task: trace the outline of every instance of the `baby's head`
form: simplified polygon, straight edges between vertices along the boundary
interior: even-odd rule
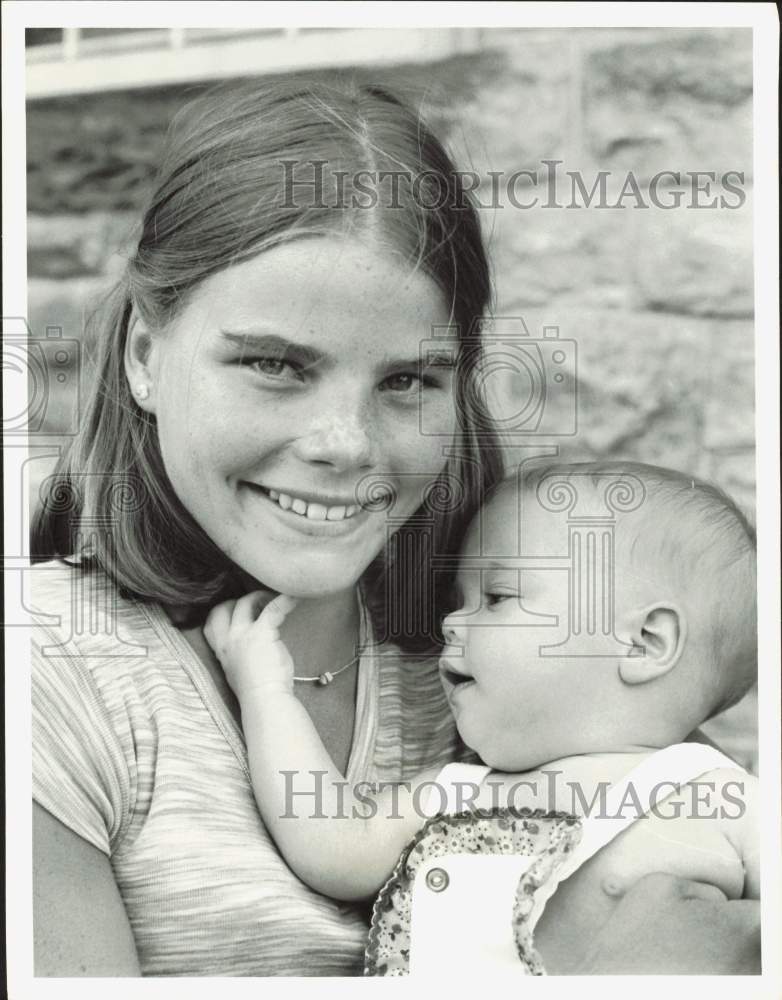
[[[756,671],[755,532],[733,501],[714,487],[679,472],[631,462],[594,462],[546,467],[504,480],[474,519],[465,540],[458,577],[459,608],[444,619],[443,683],[462,737],[491,767],[518,772],[570,755],[663,747],[681,740],[706,719],[738,701],[753,683]]]

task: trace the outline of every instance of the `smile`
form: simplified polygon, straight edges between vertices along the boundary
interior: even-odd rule
[[[353,517],[361,508],[356,504],[342,504],[328,505],[324,503],[311,501],[276,490],[260,487],[262,492],[282,509],[314,521],[338,521]]]
[[[246,486],[272,504],[275,508],[305,525],[326,522],[334,525],[335,530],[340,522],[364,520],[358,516],[365,513],[364,507],[355,503],[339,502],[340,498],[319,497],[315,499],[311,494],[308,498],[246,481]]]

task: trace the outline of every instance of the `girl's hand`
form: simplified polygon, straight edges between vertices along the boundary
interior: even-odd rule
[[[279,692],[294,693],[294,664],[287,648],[280,637],[279,629],[287,615],[296,603],[295,599],[282,594],[278,596],[263,607],[267,592],[257,591],[246,595],[238,600],[227,601],[211,609],[204,626],[204,636],[220,662],[230,686],[240,703],[253,694]]]
[[[646,876],[631,886],[619,901],[607,923],[593,936],[589,953],[581,968],[573,970],[576,974],[619,975],[692,974],[703,975],[760,974],[760,914],[758,900],[729,901],[717,887],[655,872]]]

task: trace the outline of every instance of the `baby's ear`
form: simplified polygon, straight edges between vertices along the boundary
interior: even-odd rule
[[[619,676],[625,684],[642,684],[662,676],[675,667],[681,656],[686,640],[686,622],[680,609],[674,604],[668,602],[639,609],[632,613],[629,631],[633,647],[631,653],[618,661]]]

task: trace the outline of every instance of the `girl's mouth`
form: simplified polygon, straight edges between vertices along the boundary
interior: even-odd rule
[[[358,504],[329,504],[313,501],[251,483],[247,483],[251,488],[259,492],[283,510],[294,514],[312,521],[342,521],[353,517],[363,509]]]
[[[382,519],[373,518],[373,509],[354,503],[341,502],[343,497],[336,495],[329,497],[315,493],[299,496],[249,481],[241,481],[242,488],[269,509],[270,513],[289,530],[313,540],[343,539],[347,541],[363,530],[373,526],[382,527]]]

